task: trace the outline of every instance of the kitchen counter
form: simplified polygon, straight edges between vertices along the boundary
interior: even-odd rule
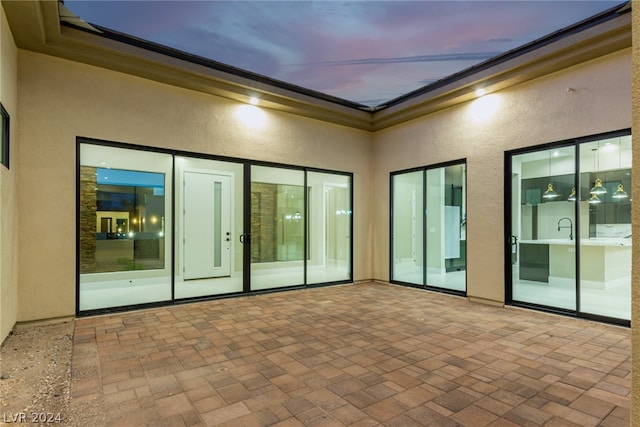
[[[597,238],[593,239],[580,239],[580,275],[582,285],[603,288],[609,285],[629,280],[629,273],[631,269],[631,238]],[[526,240],[520,241],[520,279],[550,283],[554,279],[575,279],[576,247],[578,241],[566,239],[543,239],[539,240]]]
[[[584,238],[579,241],[580,246],[632,246],[632,238],[594,238],[584,239]],[[574,246],[578,242],[577,240],[561,239],[541,239],[537,240],[521,240],[520,243],[527,244],[538,244],[555,245]]]

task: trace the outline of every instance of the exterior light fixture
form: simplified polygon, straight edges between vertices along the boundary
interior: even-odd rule
[[[571,191],[571,193],[567,200],[567,201],[572,202],[576,201],[577,200],[576,189],[574,186]]]

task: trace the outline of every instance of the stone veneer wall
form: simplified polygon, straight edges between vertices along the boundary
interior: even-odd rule
[[[253,182],[251,192],[251,209],[252,213],[251,218],[251,262],[272,262],[277,260],[276,228],[277,222],[277,192],[278,186],[275,184]]]
[[[85,273],[94,272],[96,268],[96,233],[97,211],[97,179],[96,177],[97,169],[93,167],[81,166],[80,171],[80,218],[79,222],[80,248],[80,272]]]

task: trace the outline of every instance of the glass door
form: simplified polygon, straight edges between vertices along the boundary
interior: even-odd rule
[[[581,221],[584,226],[580,236],[580,312],[587,314],[630,320],[631,316],[631,246],[632,242],[631,211],[632,190],[631,179],[631,135],[604,139],[580,144],[580,195]]]
[[[466,163],[454,163],[446,166],[435,166],[412,171],[394,173],[391,177],[391,280],[395,282],[423,286],[461,293],[466,291]]]
[[[521,302],[567,310],[576,310],[576,248],[578,225],[575,215],[577,199],[575,188],[575,147],[565,146],[511,156],[511,289],[513,301]]]
[[[631,136],[626,132],[617,132],[615,136],[584,139],[567,145],[510,155],[511,173],[510,205],[511,225],[510,237],[511,285],[507,290],[507,302],[520,303],[575,313],[582,316],[606,319],[617,323],[629,321],[631,316],[631,248],[632,243],[631,212]]]
[[[176,190],[175,265],[175,298],[179,299],[243,292],[243,255],[239,237],[242,231],[243,197],[243,164],[181,156],[176,156],[175,161]]]
[[[391,270],[391,280],[416,285],[424,285],[424,183],[424,170],[403,173],[394,174],[391,178],[392,198],[391,215],[392,219],[391,254],[392,265]]]
[[[78,191],[79,221],[78,245],[79,259],[79,312],[171,300],[171,279],[172,207],[172,155],[89,144],[80,144],[79,187]]]
[[[307,251],[305,247],[305,236],[307,231],[305,171],[301,170],[252,165],[250,172],[251,176],[250,191],[250,232],[241,236],[242,241],[250,246],[250,291],[302,285],[305,283],[305,258]]]
[[[307,265],[307,284],[326,283],[351,280],[351,221],[352,217],[351,196],[351,176],[332,173],[309,171],[307,175],[308,248]]]

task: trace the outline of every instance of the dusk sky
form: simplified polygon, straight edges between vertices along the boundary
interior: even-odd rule
[[[622,0],[599,1],[562,0],[542,1],[320,1],[91,1],[65,0],[65,5],[85,21],[283,81],[370,106],[378,105],[613,7],[623,4]]]

